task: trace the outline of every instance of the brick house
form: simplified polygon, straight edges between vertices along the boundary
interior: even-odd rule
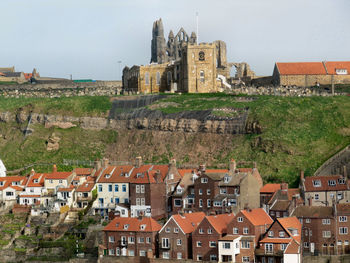
[[[290,263],[301,262],[302,257],[301,242],[301,235],[302,225],[296,217],[288,217],[284,218],[277,218],[267,230],[264,234],[259,242],[258,248],[255,250],[256,262],[282,263]]]
[[[186,213],[174,215],[169,219],[159,232],[159,257],[165,259],[192,259],[192,233],[206,215],[202,212],[197,212],[195,213]]]
[[[333,203],[350,203],[350,188],[348,178],[342,175],[316,176],[312,176],[304,178],[303,174],[301,174],[300,183],[300,187],[302,196],[305,201],[305,203],[311,206],[332,206]]]
[[[111,256],[136,256],[154,258],[158,253],[158,231],[162,228],[153,218],[141,218],[119,217],[115,217],[103,230],[105,248],[103,254]]]
[[[281,189],[277,190],[273,195],[268,203],[266,207],[266,209],[273,220],[274,219],[280,217],[286,217],[290,216],[296,207],[304,203],[303,199],[300,196],[300,190],[299,188],[289,189],[287,183],[282,183],[281,185]]]
[[[208,216],[204,218],[194,231],[192,235],[192,240],[193,260],[200,261],[218,261],[218,243],[219,239],[226,235],[227,231],[227,226],[234,218],[234,214],[223,214]]]
[[[338,204],[332,207],[316,206],[303,206],[297,207],[294,214],[302,224],[302,230],[303,252],[307,253],[316,254],[332,255],[341,254],[346,254],[350,252],[349,245],[350,236],[348,230],[350,226],[348,219],[350,215],[350,204]]]
[[[273,195],[277,190],[281,189],[281,184],[265,184],[260,190],[260,207],[265,208],[268,203]]]
[[[270,216],[261,208],[249,210],[241,210],[227,226],[227,235],[219,240],[219,255],[218,262],[254,262],[254,255],[258,242],[267,229],[273,222]]]

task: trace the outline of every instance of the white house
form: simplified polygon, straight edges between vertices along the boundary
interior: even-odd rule
[[[219,240],[218,245],[218,262],[235,262],[236,256],[236,255],[240,254],[240,241],[242,237],[243,236],[235,235],[227,235]]]
[[[42,191],[43,193],[44,187],[44,182],[46,175],[47,174],[40,173],[36,173],[33,169],[30,174],[24,190],[19,196],[19,203],[22,205],[32,205],[36,204],[41,201]]]

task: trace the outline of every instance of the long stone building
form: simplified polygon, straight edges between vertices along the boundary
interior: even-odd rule
[[[222,41],[215,41],[212,43],[203,43],[197,44],[197,37],[194,32],[189,36],[182,27],[176,35],[171,30],[167,41],[165,41],[162,21],[161,19],[154,22],[152,31],[151,54],[151,64],[143,66],[136,65],[130,68],[126,66],[123,70],[123,88],[125,92],[140,93],[151,93],[171,91],[173,92],[200,93],[217,92],[225,84],[230,72],[231,64],[227,63],[226,52],[226,44]]]

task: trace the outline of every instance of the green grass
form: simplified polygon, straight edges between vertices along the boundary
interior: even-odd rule
[[[112,104],[109,97],[103,96],[83,96],[79,97],[71,97],[49,98],[10,98],[0,97],[0,112],[7,111],[14,111],[19,108],[27,108],[27,109],[37,113],[48,114],[62,115],[79,117],[82,116],[100,116],[105,117],[107,116]]]

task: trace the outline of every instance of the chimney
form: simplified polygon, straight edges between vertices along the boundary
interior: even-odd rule
[[[143,157],[140,156],[136,157],[135,164],[136,168],[139,168],[142,164],[142,158]]]
[[[282,192],[287,192],[288,190],[288,183],[281,183],[281,188]]]
[[[229,163],[229,171],[234,172],[236,169],[236,161],[233,159],[231,159]]]
[[[169,166],[173,166],[176,167],[176,159],[174,158],[170,160]]]
[[[105,158],[103,158],[102,161],[102,168],[105,168],[103,169],[107,168],[107,167],[109,164],[109,159]]]
[[[303,182],[304,180],[304,172],[302,169],[300,172],[300,181]]]
[[[30,176],[33,176],[35,173],[35,171],[32,167],[30,174]]]
[[[205,164],[201,164],[199,167],[199,171],[202,173],[204,173],[206,169]]]
[[[53,166],[52,173],[56,173],[57,171],[57,167],[55,163]]]
[[[347,168],[345,164],[343,167],[343,177],[346,178],[347,178]]]
[[[101,168],[101,164],[100,160],[96,160],[94,164],[96,171],[97,171]]]
[[[162,178],[161,175],[160,170],[156,170],[156,172],[154,176],[155,179],[157,183],[161,183],[162,182]]]

